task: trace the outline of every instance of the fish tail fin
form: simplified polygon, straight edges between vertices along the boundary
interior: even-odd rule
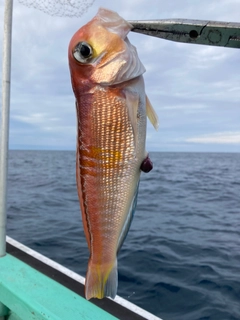
[[[117,260],[117,258],[113,264],[102,264],[104,265],[95,264],[90,260],[88,265],[88,269],[86,277],[85,288],[85,296],[87,300],[94,298],[102,299],[106,296],[113,298],[115,298],[117,291],[118,281]]]

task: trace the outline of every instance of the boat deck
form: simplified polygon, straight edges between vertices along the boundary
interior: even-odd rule
[[[33,250],[12,239],[7,236],[7,255],[0,259],[0,302],[11,310],[6,318],[9,320],[42,320],[46,319],[57,320],[63,319],[74,320],[89,319],[109,320],[113,319],[140,320],[146,319],[151,320],[161,320],[161,319],[129,302],[117,296],[114,300],[106,298],[101,300],[95,299],[88,301],[84,298],[84,278]],[[3,310],[0,319],[4,315]],[[5,308],[5,315],[7,313]]]

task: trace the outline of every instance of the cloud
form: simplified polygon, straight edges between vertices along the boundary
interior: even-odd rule
[[[186,142],[196,143],[211,144],[239,144],[240,146],[240,131],[236,131],[238,132],[220,132],[207,135],[204,135],[197,137],[190,138],[186,139]]]
[[[27,116],[17,115],[13,115],[13,119],[23,122],[31,124],[40,124],[45,123],[46,120],[48,116],[46,113],[32,113],[34,114],[30,114]],[[57,121],[60,119],[58,118],[48,118],[48,120],[53,121]]]
[[[27,7],[14,0],[13,23],[11,103],[11,113],[10,148],[22,147],[27,148],[55,148],[64,149],[75,148],[76,132],[76,118],[74,98],[71,86],[67,55],[68,44],[73,34],[94,16],[100,6],[114,10],[127,19],[173,19],[178,18],[227,21],[239,21],[239,0],[230,0],[174,1],[152,0],[117,1],[95,0],[95,2],[81,18],[73,18],[49,16],[36,9]],[[233,49],[176,43],[152,37],[147,37],[139,34],[129,33],[130,40],[137,48],[140,58],[147,70],[144,76],[147,94],[159,117],[160,127],[158,133],[148,124],[147,149],[156,151],[165,150],[189,151],[204,147],[208,144],[184,142],[191,137],[211,136],[215,132],[239,132],[240,106],[240,76],[238,70],[240,63],[239,50]],[[232,148],[237,145],[230,142],[220,144],[216,142],[220,149]],[[3,21],[3,2],[0,2],[0,21]],[[0,32],[0,54],[2,54],[2,32]]]

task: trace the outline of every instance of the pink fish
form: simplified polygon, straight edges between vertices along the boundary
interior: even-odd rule
[[[115,297],[117,292],[117,255],[128,232],[136,206],[138,189],[141,170],[147,172],[151,170],[152,165],[145,150],[146,128],[146,113],[156,129],[158,125],[158,119],[145,93],[143,76],[145,69],[138,57],[136,49],[128,40],[127,35],[132,26],[115,12],[101,8],[92,20],[76,32],[70,42],[69,49],[69,63],[73,90],[76,98],[77,119],[78,127],[76,166],[76,177],[84,230],[90,252],[85,287],[85,294],[87,299],[94,297],[101,299],[105,296]]]

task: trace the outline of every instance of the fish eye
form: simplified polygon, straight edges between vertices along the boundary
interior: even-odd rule
[[[84,63],[88,62],[91,57],[92,57],[93,51],[92,47],[86,42],[79,42],[76,46],[73,51],[73,55],[76,60],[82,63]]]

